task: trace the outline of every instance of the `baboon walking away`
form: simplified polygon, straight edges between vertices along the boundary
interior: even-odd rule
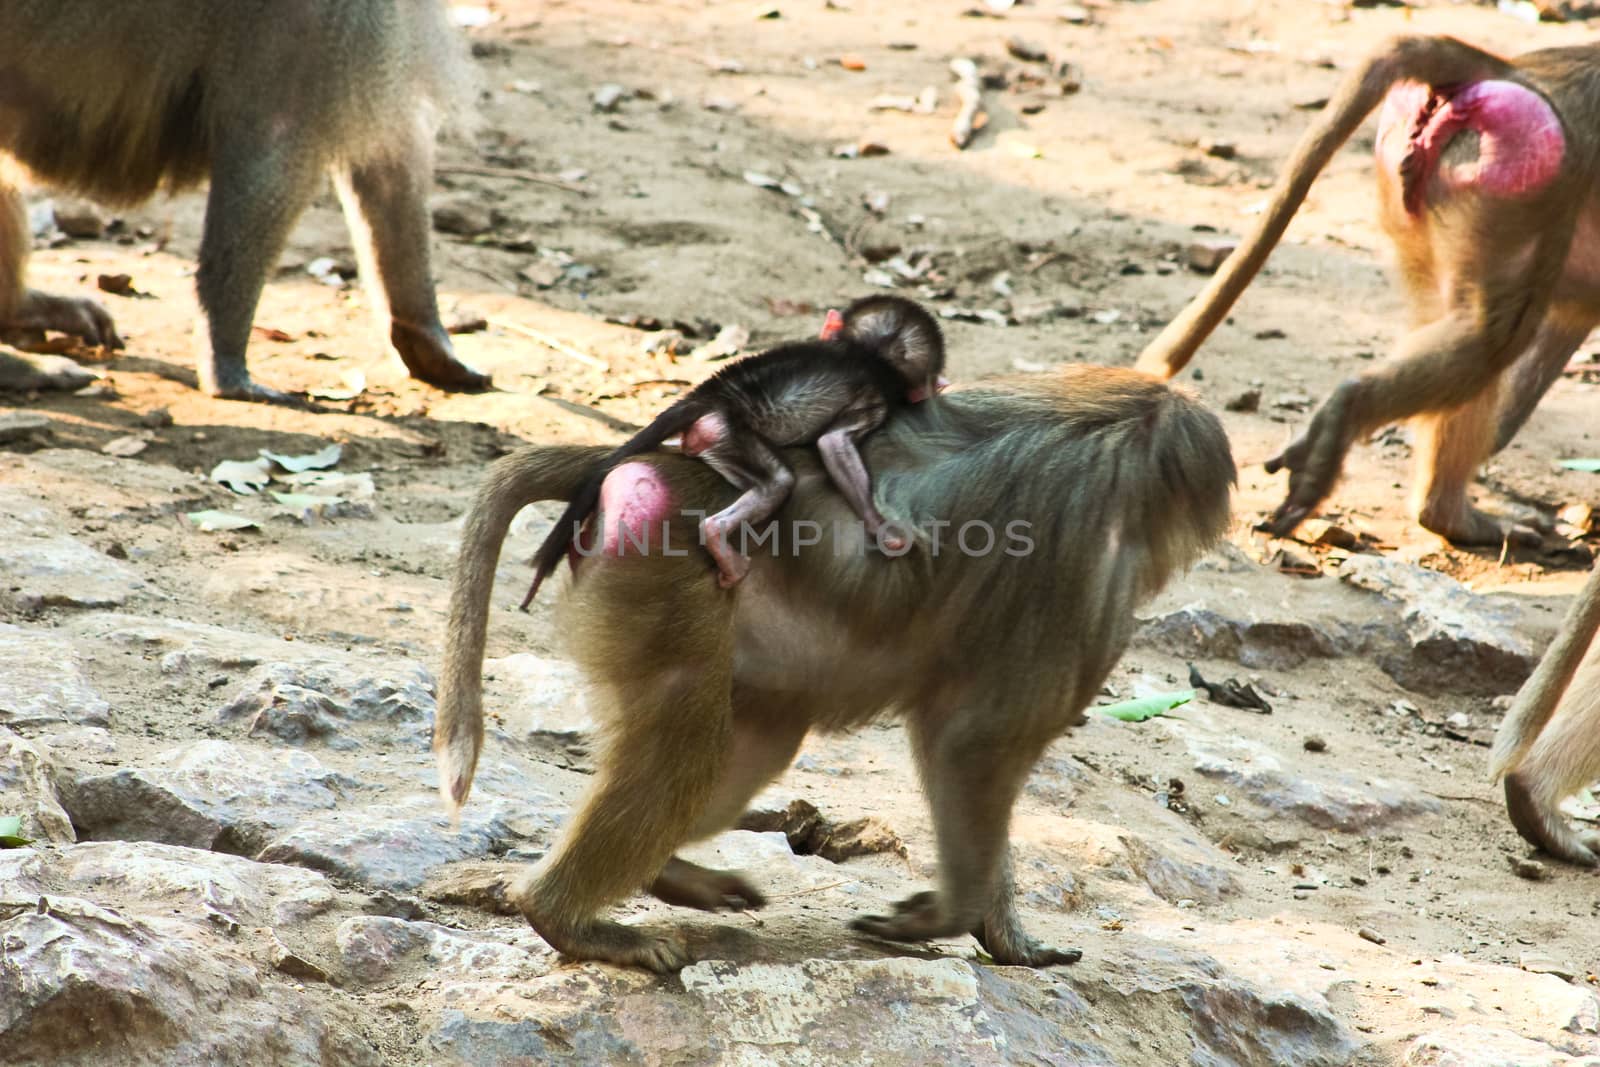
[[[1401,37],[1378,49],[1353,70],[1299,142],[1256,226],[1205,288],[1140,355],[1139,368],[1167,377],[1178,372],[1221,320],[1266,260],[1321,169],[1380,103],[1384,104],[1375,146],[1381,223],[1394,244],[1412,322],[1391,359],[1341,383],[1316,413],[1306,431],[1266,466],[1289,471],[1288,495],[1267,525],[1280,536],[1291,531],[1330,494],[1353,442],[1396,419],[1415,419],[1418,429],[1413,512],[1422,526],[1460,544],[1500,544],[1508,536],[1531,541],[1535,532],[1495,518],[1470,504],[1466,488],[1480,463],[1511,440],[1600,317],[1600,44],[1538,50],[1508,61],[1448,37]]]

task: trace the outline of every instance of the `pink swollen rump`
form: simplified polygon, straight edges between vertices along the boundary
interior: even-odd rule
[[[1556,177],[1565,153],[1565,140],[1559,118],[1541,94],[1509,81],[1489,80],[1441,91],[1413,82],[1400,83],[1391,90],[1380,113],[1377,141],[1378,166],[1400,177],[1406,211],[1419,215],[1428,186],[1436,174],[1446,190],[1469,188],[1497,197],[1514,198],[1538,193]],[[1440,167],[1440,155],[1457,134],[1468,129],[1480,135],[1476,160]]]
[[[643,546],[653,548],[661,544],[665,522],[673,510],[672,490],[662,475],[653,465],[641,462],[628,462],[620,465],[607,474],[603,482],[598,508],[603,520],[601,551],[603,555],[620,556],[629,551],[640,552]]]

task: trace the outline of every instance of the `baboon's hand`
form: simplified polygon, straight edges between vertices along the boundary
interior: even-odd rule
[[[97,302],[86,298],[64,297],[30,289],[17,309],[14,319],[0,324],[0,329],[51,330],[79,337],[85,344],[121,350],[125,345],[116,330],[112,316]]]
[[[929,890],[917,893],[895,904],[893,915],[862,915],[851,922],[851,929],[888,940],[910,942],[957,936],[968,933],[967,925],[946,914],[939,893]]]

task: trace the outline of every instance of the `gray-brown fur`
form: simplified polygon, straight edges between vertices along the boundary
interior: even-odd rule
[[[1404,180],[1379,169],[1381,218],[1396,247],[1402,279],[1412,310],[1412,326],[1391,360],[1341,384],[1316,414],[1304,434],[1266,466],[1290,472],[1287,497],[1268,525],[1278,534],[1288,533],[1332,491],[1351,443],[1385,423],[1413,417],[1420,424],[1414,512],[1420,524],[1456,542],[1499,544],[1508,534],[1526,539],[1532,532],[1498,521],[1469,504],[1466,489],[1481,462],[1512,438],[1574,349],[1600,319],[1600,287],[1567,259],[1579,221],[1600,226],[1600,201],[1594,197],[1600,147],[1600,46],[1548,49],[1505,60],[1446,37],[1403,37],[1382,46],[1348,76],[1296,148],[1260,221],[1207,287],[1143,352],[1139,368],[1169,376],[1181,369],[1259,270],[1322,168],[1396,82],[1408,80],[1443,89],[1486,79],[1514,81],[1542,95],[1562,120],[1567,147],[1558,175],[1539,192],[1517,198],[1432,194],[1421,218],[1407,216]],[[1443,150],[1459,161],[1470,159],[1475,141],[1460,135]]]
[[[158,191],[211,181],[196,283],[210,334],[198,358],[200,386],[211,393],[242,399],[285,399],[250,380],[244,352],[260,291],[295,221],[329,171],[341,183],[365,273],[390,313],[390,336],[413,375],[447,388],[481,388],[488,379],[456,359],[438,317],[428,259],[428,193],[434,127],[440,114],[456,109],[465,74],[459,42],[438,0],[312,0],[291,4],[158,0],[126,4],[85,0],[6,0],[0,14],[0,215],[17,210],[19,180],[82,193],[116,206],[138,203]],[[27,240],[0,221],[0,330],[55,329],[115,347],[119,342],[108,316],[89,300],[38,293],[23,284]]]
[[[559,611],[575,657],[602,697],[605,732],[596,778],[557,846],[516,891],[523,914],[550,943],[567,954],[671,971],[688,961],[678,936],[622,926],[601,917],[605,907],[646,886],[668,900],[705,907],[759,906],[762,896],[738,877],[674,860],[679,846],[730,826],[759,789],[786,767],[809,730],[847,730],[887,713],[903,715],[934,814],[940,861],[939,887],[856,924],[866,933],[903,942],[972,932],[1001,963],[1045,965],[1078,957],[1034,942],[1023,929],[1013,899],[1006,842],[1011,807],[1023,780],[1046,745],[1077,723],[1130,638],[1134,607],[1215,542],[1226,529],[1234,466],[1219,422],[1187,397],[1136,372],[1082,366],[960,393],[901,413],[866,444],[881,500],[924,528],[909,556],[896,560],[822,545],[798,555],[759,556],[735,593],[706,580],[704,557],[632,553],[588,558]],[[454,808],[465,799],[482,736],[479,679],[493,565],[510,518],[524,503],[572,492],[583,451],[532,447],[497,462],[469,517],[454,589],[435,740],[445,801]],[[779,520],[849,521],[850,511],[808,450],[789,451],[798,479]],[[666,477],[681,508],[715,509],[734,492],[715,472],[685,458],[656,454],[645,459]],[[1030,523],[1031,553],[964,555],[948,539],[970,520]],[[934,519],[952,521],[943,552],[931,550]]]
[[[1600,626],[1600,567],[1598,563],[1573,603],[1549,649],[1517,695],[1498,729],[1490,759],[1491,778],[1504,778],[1505,798],[1513,825],[1527,841],[1562,859],[1587,866],[1600,865],[1600,833],[1575,829],[1560,810],[1561,801],[1600,780],[1600,642],[1595,639]]]

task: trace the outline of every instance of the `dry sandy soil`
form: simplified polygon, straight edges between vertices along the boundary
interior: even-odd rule
[[[438,233],[435,266],[451,317],[487,317],[490,328],[455,338],[463,358],[494,373],[495,392],[455,397],[413,384],[381,348],[359,288],[334,289],[306,275],[308,261],[350,254],[331,194],[304,218],[258,313],[251,363],[256,378],[281,389],[329,389],[360,369],[366,391],[314,413],[211,400],[195,393],[190,338],[201,198],[189,195],[126,215],[123,240],[74,241],[37,253],[36,285],[69,292],[93,286],[95,274],[129,273],[142,297],[104,296],[128,342],[91,395],[43,394],[4,401],[49,416],[52,436],[6,446],[96,450],[121,435],[148,433],[149,447],[128,463],[206,473],[217,461],[343,443],[342,470],[374,472],[379,519],[203,536],[167,518],[108,524],[80,506],[93,485],[36,486],[75,517],[67,532],[133,560],[166,598],[151,614],[338,644],[352,634],[435,665],[452,560],[437,540],[416,535],[460,516],[486,462],[523,442],[614,440],[716,364],[644,352],[632,315],[693,326],[692,348],[723,324],[746,326],[753,347],[814,332],[821,310],[863,293],[884,249],[931,263],[924,281],[940,307],[1017,310],[1021,324],[948,321],[953,378],[960,382],[1079,361],[1125,364],[1203,282],[1182,260],[1199,227],[1237,235],[1318,101],[1362,51],[1395,31],[1448,31],[1507,51],[1590,39],[1590,26],[1530,25],[1484,6],[1371,7],[1289,0],[1099,2],[1086,25],[1063,21],[1054,2],[1025,3],[999,18],[966,14],[981,2],[778,2],[768,20],[750,3],[493,0],[494,22],[471,32],[483,85],[479,126],[444,143],[439,202],[493,211],[492,226],[474,238]],[[1507,858],[1526,856],[1483,773],[1486,750],[1388,710],[1404,699],[1433,721],[1463,710],[1486,737],[1496,713],[1487,698],[1407,691],[1372,664],[1345,658],[1256,674],[1277,697],[1271,718],[1208,705],[1194,714],[1301,760],[1304,735],[1320,735],[1339,766],[1400,782],[1439,799],[1440,814],[1387,825],[1367,835],[1316,832],[1278,853],[1240,842],[1179,746],[1098,724],[1059,744],[1051,759],[1081,758],[1095,778],[1078,799],[1037,788],[1022,801],[1018,829],[1036,902],[1044,870],[1090,860],[1096,840],[1152,804],[1153,783],[1190,777],[1191,829],[1230,855],[1241,890],[1208,908],[1210,924],[1275,924],[1289,941],[1351,943],[1358,927],[1382,931],[1388,961],[1351,975],[1338,1011],[1383,1061],[1436,1021],[1398,971],[1447,956],[1510,965],[1537,951],[1592,982],[1600,966],[1600,887],[1591,874],[1552,865],[1544,882],[1517,878]],[[1370,127],[1334,161],[1264,274],[1183,378],[1214,409],[1259,384],[1260,412],[1222,414],[1241,470],[1233,542],[1254,560],[1277,549],[1250,526],[1279,500],[1283,482],[1260,468],[1333,385],[1387,350],[1402,318],[1373,213]],[[1539,648],[1585,567],[1571,552],[1512,557],[1447,548],[1407,521],[1410,439],[1402,430],[1358,445],[1326,515],[1480,591],[1512,592],[1526,604],[1527,638]],[[912,881],[931,870],[931,839],[898,731],[873,729],[849,739],[815,739],[784,783],[840,816],[870,810],[908,842],[911,863],[893,868]],[[1556,459],[1600,455],[1596,386],[1575,375],[1557,384],[1515,444],[1486,468],[1476,494],[1492,507],[1600,505],[1600,476],[1560,471]],[[1090,972],[1134,923],[1096,913],[1116,897],[1091,879],[1058,908],[1030,916],[1043,934],[1084,947]],[[987,94],[993,121],[965,153],[951,148],[949,59],[961,54],[1010,75],[1012,87]],[[838,931],[853,902],[818,899],[766,917],[757,944],[811,939],[783,958],[848,951]],[[492,618],[490,655],[558,649],[547,608],[517,615],[524,569],[508,562]],[[1308,610],[1346,602],[1336,576],[1307,580],[1264,569],[1247,577],[1250,594]],[[154,689],[125,693],[152,745],[205,736],[183,707]],[[1118,694],[1183,684],[1184,661],[1141,644],[1112,676]],[[1016,35],[1073,64],[1082,87],[1069,95],[1018,78],[1048,68],[1006,55]],[[915,95],[926,85],[940,91],[935,114],[868,110],[877,95]],[[825,225],[809,228],[800,199],[746,181],[748,171],[796,183]],[[564,175],[571,188],[471,173],[472,166]],[[63,613],[9,606],[0,620],[50,626]],[[530,339],[519,327],[540,331],[601,362],[604,370]],[[627,90],[614,111],[597,112],[590,95],[607,82]],[[841,159],[837,147],[881,143],[888,154]],[[483,926],[512,920],[461,911],[459,921]],[[1237,664],[1200,662],[1206,673],[1242,673]],[[553,790],[568,801],[582,782],[576,777]],[[506,559],[536,542],[537,522]],[[401,1031],[374,1039],[401,1051]]]

